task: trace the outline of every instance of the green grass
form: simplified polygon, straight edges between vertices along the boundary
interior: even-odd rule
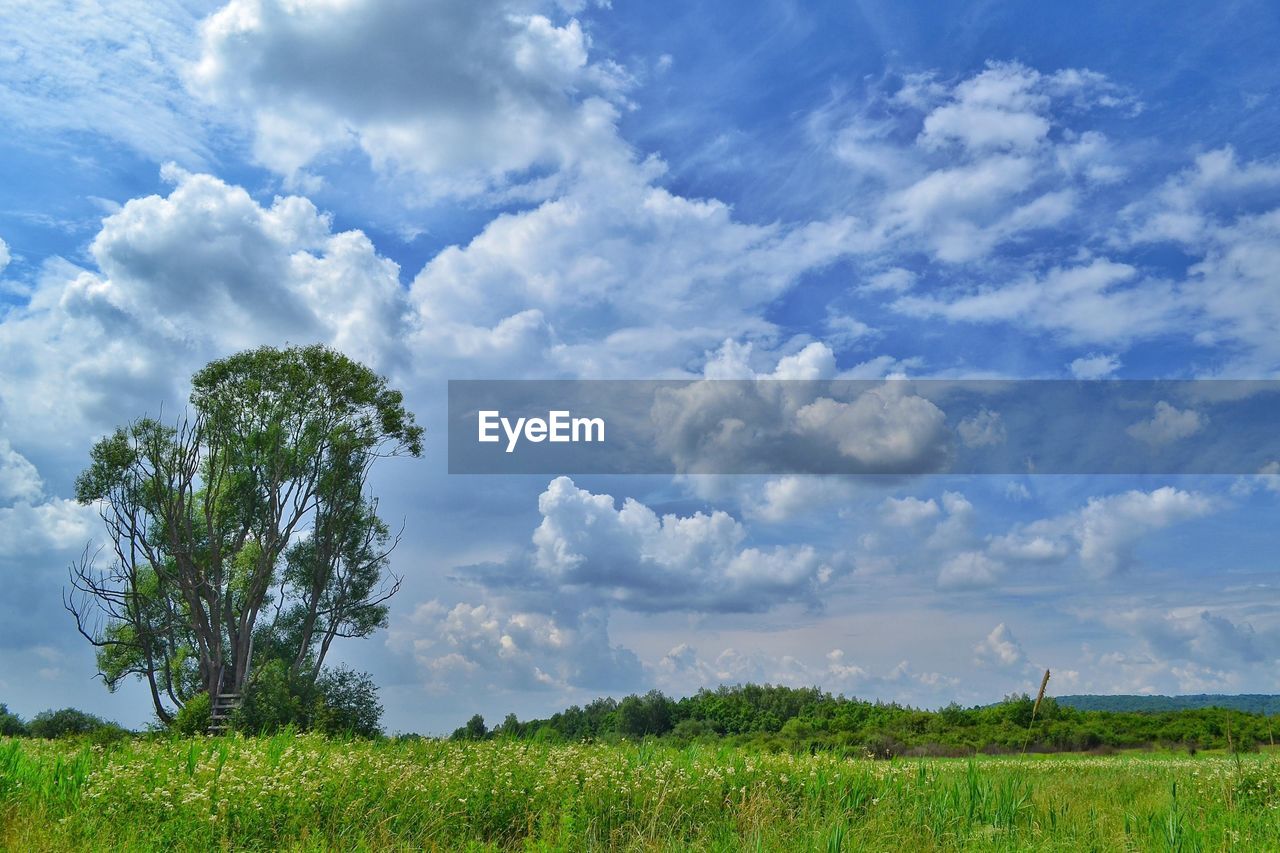
[[[1280,850],[1280,761],[1275,754],[1189,757],[1171,754],[999,757],[873,761],[857,756],[768,754],[721,746],[673,747],[643,744],[554,746],[520,742],[339,742],[312,736],[283,735],[267,739],[135,740],[108,747],[35,740],[0,740],[0,847],[13,850],[282,848],[304,850],[407,849],[478,850],[861,850]]]

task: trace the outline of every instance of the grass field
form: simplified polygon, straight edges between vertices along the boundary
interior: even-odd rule
[[[285,848],[291,849],[762,850],[1280,850],[1280,757],[1273,754],[986,757],[881,761],[833,755],[764,754],[729,747],[695,746],[682,749],[644,744],[558,746],[502,741],[459,743],[429,741],[339,742],[312,736],[283,735],[267,739],[136,740],[106,747],[37,740],[0,740],[0,846],[10,850]]]

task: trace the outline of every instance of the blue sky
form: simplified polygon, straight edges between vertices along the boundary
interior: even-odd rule
[[[108,695],[59,601],[67,564],[100,529],[94,512],[68,499],[93,439],[134,415],[180,406],[189,374],[209,360],[258,344],[323,340],[373,365],[402,389],[429,433],[423,461],[390,460],[375,474],[385,516],[408,523],[394,566],[407,577],[385,632],[336,652],[376,675],[392,730],[447,731],[471,713],[537,715],[600,694],[768,680],[926,705],[985,702],[1027,688],[1050,666],[1056,692],[1277,692],[1280,637],[1274,534],[1280,464],[1243,477],[923,477],[891,484],[817,477],[448,477],[444,452],[445,382],[451,378],[855,377],[1276,378],[1280,370],[1280,69],[1273,60],[1280,15],[1271,4],[1057,4],[490,2],[231,3],[9,3],[0,14],[0,569],[0,699],[24,714],[72,703],[136,725],[148,710],[137,690]],[[1186,403],[1142,416],[1153,430],[1203,421]]]

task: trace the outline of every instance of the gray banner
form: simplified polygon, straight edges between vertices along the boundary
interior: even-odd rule
[[[449,382],[449,471],[458,474],[825,474],[905,476],[935,473],[970,474],[1280,474],[1280,381],[1208,380],[1169,381],[831,380],[455,380]]]

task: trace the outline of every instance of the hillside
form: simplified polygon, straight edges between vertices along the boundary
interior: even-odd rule
[[[1200,694],[1171,696],[1126,694],[1104,695],[1060,695],[1056,699],[1058,704],[1084,711],[1100,711],[1153,713],[1210,708],[1222,708],[1250,713],[1271,715],[1280,714],[1280,695],[1258,694]]]

